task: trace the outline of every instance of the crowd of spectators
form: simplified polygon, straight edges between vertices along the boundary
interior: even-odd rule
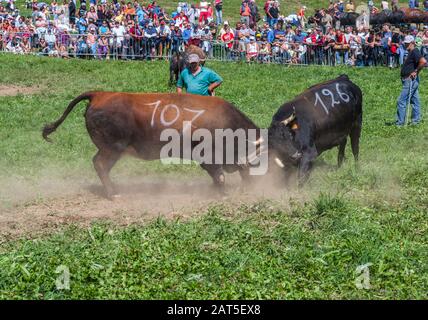
[[[71,57],[85,57],[101,59],[115,58],[120,59],[150,59],[164,57],[182,50],[189,44],[200,46],[210,58],[253,61],[264,63],[328,64],[333,65],[345,64],[360,66],[380,65],[397,66],[402,64],[406,53],[402,43],[404,35],[412,34],[423,55],[428,56],[428,26],[418,29],[414,26],[402,28],[386,24],[378,28],[369,29],[367,25],[339,28],[332,23],[336,12],[355,11],[353,2],[331,1],[329,7],[318,11],[310,25],[306,16],[306,7],[302,6],[297,13],[285,16],[281,14],[281,8],[279,2],[268,0],[258,5],[255,0],[243,0],[239,10],[241,20],[233,25],[223,19],[222,0],[204,1],[193,3],[179,2],[175,11],[168,13],[154,1],[147,4],[137,0],[132,2],[123,0],[88,0],[77,3],[73,0],[47,3],[36,0],[26,3],[32,12],[31,16],[25,17],[19,13],[13,0],[0,0],[0,51],[19,53],[32,53],[66,58]],[[369,1],[369,8],[375,5]]]

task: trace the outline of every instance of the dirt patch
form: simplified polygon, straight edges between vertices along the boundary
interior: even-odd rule
[[[128,225],[134,223],[143,223],[154,219],[160,216],[170,219],[185,219],[205,212],[208,206],[221,203],[238,206],[243,203],[252,203],[268,198],[280,199],[284,194],[284,190],[262,187],[242,189],[239,174],[227,175],[227,197],[222,196],[213,188],[210,177],[204,177],[182,180],[169,177],[148,177],[129,179],[125,182],[121,178],[118,186],[121,197],[112,202],[104,198],[101,184],[88,180],[75,181],[71,180],[50,180],[48,184],[42,180],[35,185],[29,186],[23,181],[15,180],[15,184],[2,181],[2,206],[0,203],[0,243],[6,241],[24,236],[33,237],[60,229],[70,224],[76,224],[80,226],[87,226],[96,221],[111,221],[118,225]],[[6,199],[14,199],[8,203]]]
[[[33,86],[27,87],[15,85],[0,85],[0,96],[15,96],[20,94],[25,95],[29,95],[34,94],[40,92],[43,88],[40,86]]]

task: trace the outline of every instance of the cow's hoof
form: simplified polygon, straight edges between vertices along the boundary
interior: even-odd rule
[[[114,194],[109,196],[109,200],[114,201],[115,201],[121,198],[122,196],[119,194]]]

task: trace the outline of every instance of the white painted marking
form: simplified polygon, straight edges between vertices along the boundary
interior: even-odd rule
[[[341,92],[339,88],[339,83],[337,83],[336,86],[336,90],[339,95],[339,96],[343,101],[347,103],[348,102],[350,101],[350,96],[345,93]]]
[[[330,96],[331,100],[331,106],[333,109],[336,104],[340,104],[340,101],[336,101],[334,98],[334,96],[333,92],[328,89],[322,89],[321,93],[325,96]]]
[[[318,92],[316,92],[315,95],[316,99],[315,100],[314,106],[316,106],[319,101],[321,105],[324,109],[327,115],[329,114],[329,112],[327,108],[324,103],[320,97]]]
[[[180,115],[180,109],[177,105],[173,104],[168,104],[160,108],[163,110],[161,111],[159,120],[161,125],[165,126],[166,127],[170,126],[175,123],[178,119]],[[161,105],[161,101],[159,99],[158,101],[151,103],[144,104],[146,105],[154,107],[152,114],[151,121],[150,123],[153,128],[155,124],[155,119],[158,109]],[[201,109],[197,109],[197,110],[184,107],[183,110],[194,114],[193,118],[189,121],[185,122],[190,124],[203,114],[206,110]],[[172,108],[175,110],[175,115],[174,119],[170,120],[169,121],[165,119],[165,113]],[[188,128],[186,127],[183,129],[185,130]]]
[[[152,115],[151,121],[151,125],[153,128],[154,124],[154,120],[155,114],[161,102],[160,100],[157,101],[153,103],[149,103],[144,105],[154,106],[154,109]]]
[[[163,108],[160,115],[160,121],[163,126],[167,127],[171,125],[176,122],[179,117],[180,113],[180,111],[178,107],[174,104],[168,104],[163,107]],[[167,121],[165,118],[165,113],[171,108],[172,108],[175,110],[176,114],[174,119],[170,121]]]

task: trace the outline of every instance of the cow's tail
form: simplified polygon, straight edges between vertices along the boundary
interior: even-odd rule
[[[93,97],[94,93],[95,92],[86,92],[73,99],[65,110],[61,117],[59,119],[52,123],[48,124],[45,125],[42,131],[42,135],[45,140],[51,143],[51,139],[47,137],[56,130],[62,123],[66,118],[68,115],[72,110],[80,101],[89,99],[89,100]]]

